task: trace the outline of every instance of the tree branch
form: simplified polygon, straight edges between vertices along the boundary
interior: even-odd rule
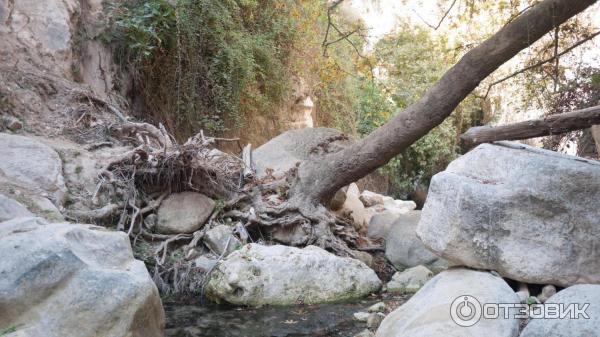
[[[323,48],[324,48],[323,52],[323,56],[327,56],[327,48],[328,44],[327,44],[329,37],[330,31],[332,24],[332,16],[333,10],[334,10],[344,1],[342,0],[337,0],[333,2],[333,3],[327,10],[327,25],[325,34],[324,39],[322,43]]]
[[[584,43],[594,38],[600,34],[600,30],[587,37],[581,40],[559,53],[550,58],[545,59],[534,64],[523,68],[504,77],[494,82],[489,85],[483,98],[487,98],[492,87],[527,71],[541,66],[547,63],[551,62],[583,44]]]
[[[571,112],[549,116],[542,119],[526,121],[507,125],[493,127],[487,126],[472,127],[459,137],[466,145],[473,146],[483,143],[504,140],[519,140],[551,135],[563,133],[588,128],[594,125],[600,124],[600,106],[597,106],[580,110],[575,110]]]
[[[424,23],[431,28],[435,30],[439,29],[441,25],[457,2],[457,0],[453,0],[452,4],[449,7],[444,13],[442,17],[439,21],[435,26],[429,23],[423,18],[420,15],[417,11],[413,10],[413,11],[419,18]]]
[[[596,3],[596,0],[544,0],[518,17],[484,42],[468,52],[450,69],[416,102],[364,138],[342,150],[328,155],[320,161],[305,161],[298,168],[296,180],[290,189],[290,200],[298,199],[308,203],[325,203],[342,187],[363,177],[389,161],[446,119],[463,100],[488,76],[521,51],[528,47],[559,25]]]

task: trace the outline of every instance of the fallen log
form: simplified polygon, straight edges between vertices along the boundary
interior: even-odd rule
[[[594,125],[600,124],[600,106],[593,107],[580,110],[575,110],[571,112],[549,116],[542,119],[526,121],[507,125],[497,126],[485,126],[473,127],[469,129],[460,137],[464,144],[470,146],[474,146],[483,143],[504,140],[519,140],[558,134],[589,128]]]

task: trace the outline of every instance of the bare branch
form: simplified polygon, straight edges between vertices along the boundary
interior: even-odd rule
[[[470,128],[467,132],[461,135],[461,139],[468,145],[476,145],[482,143],[503,140],[519,140],[564,133],[587,128],[600,123],[600,106],[596,106],[587,109],[577,110],[567,113],[552,115],[542,119],[526,121],[512,124],[493,127],[491,126],[483,126]]]
[[[600,30],[581,40],[559,53],[550,58],[545,59],[534,64],[523,68],[494,82],[489,85],[483,98],[487,98],[492,87],[509,79],[523,73],[527,71],[541,66],[547,63],[551,62],[583,44],[584,43],[594,38],[600,34]]]
[[[439,21],[435,26],[427,22],[417,11],[413,10],[413,11],[419,18],[424,23],[431,28],[435,30],[439,29],[441,25],[457,2],[457,0],[453,0],[452,4],[449,7],[444,13],[442,17]]]
[[[333,3],[327,10],[327,19],[328,21],[324,38],[322,45],[324,47],[323,56],[327,56],[327,46],[328,46],[327,42],[329,38],[330,30],[332,23],[332,17],[333,11],[344,1],[342,0],[337,0],[333,2]]]

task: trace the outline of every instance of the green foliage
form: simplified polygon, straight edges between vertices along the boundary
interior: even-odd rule
[[[148,264],[152,264],[155,263],[154,257],[155,257],[153,250],[150,244],[143,240],[137,240],[133,246],[133,254],[136,259],[143,261]]]
[[[172,42],[171,34],[175,26],[175,9],[165,1],[161,0],[152,0],[133,4],[110,4],[109,8],[115,16],[113,35],[104,35],[108,42],[118,41],[120,47],[127,50],[120,51],[130,57],[129,61],[138,64],[146,60],[152,59],[158,53],[164,52],[165,48],[169,48],[168,43]]]
[[[362,52],[366,41],[358,34],[349,35],[352,45],[342,38],[328,46],[325,55],[321,45],[327,24],[326,13],[327,3],[319,0],[302,1],[286,0],[179,0],[172,6],[165,0],[138,0],[112,7],[110,39],[119,46],[117,54],[124,64],[135,70],[137,94],[142,97],[144,117],[163,122],[182,139],[202,129],[214,133],[242,127],[246,119],[273,116],[289,96],[292,77],[298,76],[307,81],[316,104],[317,124],[336,128],[359,137],[366,135],[414,102],[456,61],[457,53],[447,47],[444,39],[431,37],[429,30],[419,29],[407,24],[378,43],[371,52]],[[432,175],[445,167],[455,156],[457,135],[469,121],[468,103],[460,107],[453,116],[380,170],[390,176],[395,195],[404,197],[420,184],[427,184]],[[344,19],[338,12],[335,21],[343,31],[356,29],[362,23]],[[333,34],[329,40],[334,41],[341,37]],[[382,75],[374,76],[375,69]]]
[[[447,51],[444,40],[437,40],[430,36],[428,31],[404,25],[397,33],[382,40],[377,44],[374,52],[377,58],[377,63],[385,75],[378,84],[368,84],[354,107],[358,117],[358,130],[360,135],[366,135],[420,98],[428,88],[434,84],[454,61]],[[406,198],[419,185],[427,185],[434,174],[444,169],[447,164],[456,157],[457,149],[457,137],[464,125],[470,121],[462,115],[467,105],[473,105],[472,99],[461,107],[448,119],[389,162],[380,172],[390,177],[391,192],[398,197]]]
[[[215,207],[213,213],[213,217],[218,219],[219,218],[220,218],[225,208],[225,200],[221,198],[218,198],[220,199],[215,200]]]
[[[183,137],[196,133],[200,129],[218,133],[232,127],[239,127],[243,125],[245,114],[268,114],[282,99],[289,87],[288,56],[296,36],[297,22],[288,13],[294,1],[273,0],[179,0],[174,7],[165,0],[148,0],[131,2],[112,6],[112,24],[107,40],[118,45],[118,54],[123,63],[134,70],[136,77],[136,89],[143,99],[145,117],[165,122],[168,128]]]
[[[6,328],[4,329],[0,329],[0,336],[3,336],[16,332],[19,326],[13,325]]]
[[[547,115],[565,113],[574,110],[587,108],[600,105],[600,68],[593,66],[586,66],[577,68],[575,76],[561,84],[558,88],[557,92],[550,94],[547,100],[550,104],[550,111]],[[582,131],[574,131],[557,135],[549,136],[544,139],[544,147],[553,150],[561,150],[561,147],[573,140],[577,140],[577,154],[581,156],[592,156],[596,150],[595,141],[587,129]]]

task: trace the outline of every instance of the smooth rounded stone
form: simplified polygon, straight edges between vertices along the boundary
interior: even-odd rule
[[[600,285],[582,284],[569,287],[560,291],[548,299],[545,303],[546,306],[551,303],[567,306],[573,304],[583,310],[586,303],[590,305],[584,310],[588,317],[575,315],[572,319],[568,313],[565,318],[532,318],[522,332],[520,337],[582,337],[597,336],[600,329]]]
[[[255,244],[247,244],[217,264],[211,275],[205,289],[207,296],[218,302],[226,301],[233,304],[254,306],[269,305],[288,305],[298,303],[313,304],[359,298],[377,291],[381,288],[381,283],[374,271],[357,259],[338,257],[316,246],[309,246],[302,249],[280,245],[266,246]]]
[[[373,313],[369,314],[367,321],[367,327],[374,330],[378,328],[386,316],[382,313],[377,312],[379,313]]]
[[[309,225],[301,226],[276,226],[270,230],[269,234],[270,234],[272,240],[278,243],[291,246],[302,246],[306,245],[312,231],[312,227]]]
[[[401,272],[397,272],[393,275],[391,280],[387,284],[386,288],[389,293],[415,293],[425,285],[433,276],[433,272],[421,265],[419,266],[413,267]]]
[[[219,225],[211,229],[206,232],[203,240],[206,246],[219,256],[226,256],[238,249],[242,246],[242,245],[238,238],[233,235],[233,228],[229,226],[225,225]]]
[[[509,142],[501,142],[493,144],[483,144],[451,163],[446,170],[433,177],[417,232],[424,244],[437,254],[456,263],[478,269],[495,270],[504,277],[528,283],[567,286],[578,283],[600,283],[600,250],[596,248],[600,238],[599,224],[600,196],[600,162],[592,161]]]
[[[366,312],[358,312],[353,314],[353,318],[357,321],[362,322],[367,322],[368,319],[370,315],[370,313]]]
[[[352,253],[354,258],[366,264],[368,267],[373,268],[374,266],[373,256],[367,252],[355,250],[353,250]]]
[[[217,264],[218,260],[207,257],[203,255],[198,257],[194,260],[194,263],[196,267],[201,269],[206,272],[212,270],[216,264]]]
[[[471,295],[481,303],[518,303],[518,299],[514,292],[502,278],[494,276],[490,273],[458,268],[444,271],[433,278],[407,302],[386,316],[376,333],[376,337],[479,337],[483,336],[498,337],[516,337],[519,333],[519,320],[513,318],[507,319],[486,319],[482,317],[475,325],[468,327],[461,327],[452,320],[450,313],[452,302],[465,295]]]
[[[110,231],[96,226],[63,223],[49,224],[40,218],[17,218],[0,224],[0,254],[4,257],[0,261],[0,328],[14,327],[17,331],[10,336],[49,337],[75,336],[82,337],[112,337],[116,336],[149,337],[163,336],[164,324],[164,313],[158,291],[143,262],[134,259],[127,233]]]
[[[259,178],[266,177],[268,169],[272,170],[272,174],[277,177],[281,176],[298,164],[307,160],[313,160],[329,153],[337,152],[353,142],[346,136],[333,128],[309,128],[290,130],[283,133],[264,144],[253,151],[253,159],[256,171],[256,176]]]
[[[388,259],[396,268],[400,269],[433,263],[440,258],[429,251],[417,236],[415,232],[421,216],[421,211],[412,210],[405,214],[400,214],[391,226],[387,236],[385,237],[386,241],[386,249],[385,254]]]
[[[16,135],[12,135],[4,133],[0,133],[0,176],[0,184],[21,189],[31,194],[35,194],[49,198],[57,205],[62,205],[67,191],[62,173],[62,163],[58,154],[50,147],[32,138]]]
[[[371,207],[377,205],[384,205],[385,200],[395,200],[391,197],[382,195],[371,191],[365,190],[360,194],[359,200],[363,203],[365,207]]]
[[[172,194],[166,198],[161,204],[158,210],[158,220],[155,229],[158,233],[167,234],[171,234],[192,233],[201,228],[211,215],[215,207],[215,202],[211,199],[202,194],[194,192],[183,192]]]
[[[530,298],[530,294],[529,291],[525,291],[521,290],[516,292],[515,293],[519,299],[519,302],[522,303],[527,303],[528,299]]]
[[[375,334],[368,329],[366,329],[364,330],[358,334],[353,337],[375,337]]]
[[[399,215],[395,213],[386,211],[375,214],[371,217],[368,228],[368,237],[375,239],[386,238],[393,224],[397,219]]]
[[[411,200],[399,200],[390,198],[385,200],[383,204],[384,209],[393,213],[400,214],[404,214],[409,212],[415,210],[417,206],[415,202]]]
[[[385,303],[383,302],[379,302],[374,304],[366,310],[370,313],[379,312],[383,312],[385,311],[387,307]]]
[[[348,214],[352,217],[354,223],[355,229],[359,230],[368,223],[367,217],[367,213],[363,204],[360,200],[360,192],[358,187],[356,183],[351,183],[346,192],[346,199],[341,208],[341,212]]]
[[[333,197],[329,202],[329,208],[334,211],[341,209],[347,197],[346,192],[348,188],[349,187],[343,187],[337,191]]]
[[[23,128],[23,123],[17,118],[13,116],[7,115],[2,115],[0,119],[2,123],[3,126],[12,131],[17,131]]]
[[[557,292],[556,287],[553,285],[547,285],[543,287],[541,292],[537,297],[541,303],[545,303],[550,297],[554,296]]]
[[[25,206],[15,200],[4,195],[0,193],[0,222],[8,220],[19,217],[30,217],[34,216]]]
[[[144,223],[148,229],[153,230],[155,227],[157,223],[157,214],[156,216],[155,212],[144,217]]]

